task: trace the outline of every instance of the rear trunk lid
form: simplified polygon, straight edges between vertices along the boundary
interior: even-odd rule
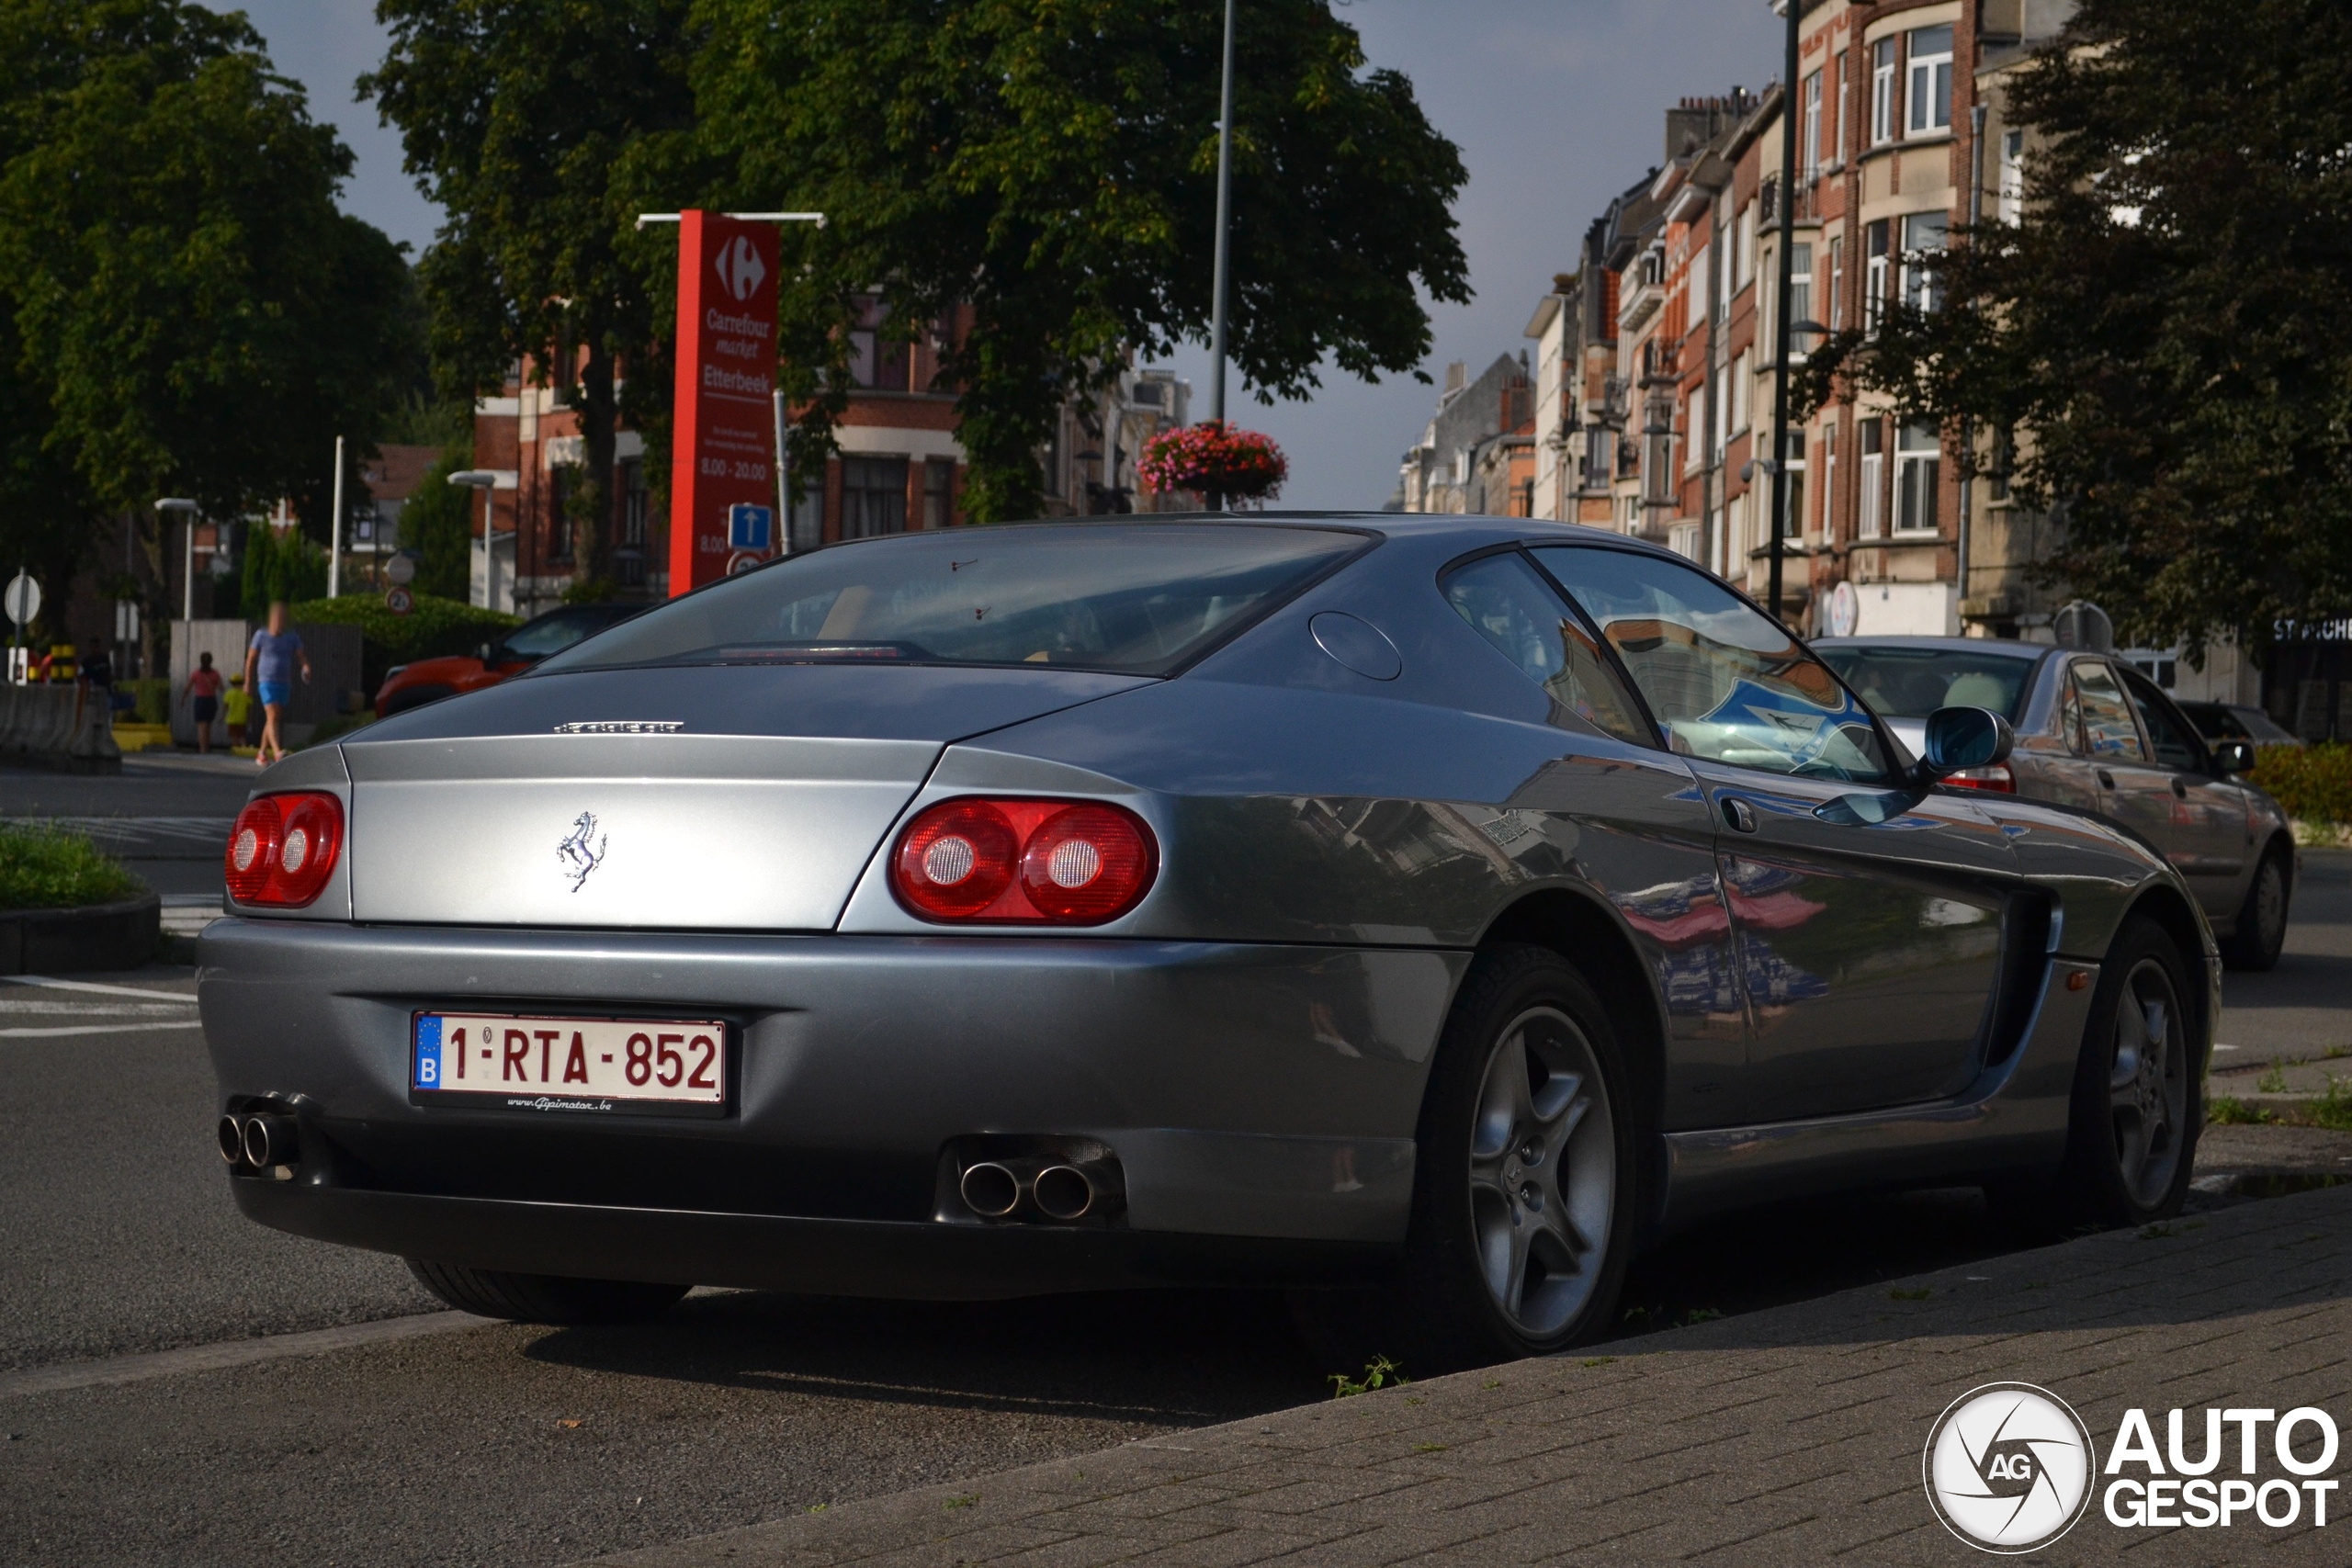
[[[823,930],[832,927],[866,862],[948,743],[1136,686],[1142,678],[1051,671],[808,665],[580,671],[524,679],[384,720],[344,744],[353,789],[349,844],[355,918],[374,922],[680,929]]]

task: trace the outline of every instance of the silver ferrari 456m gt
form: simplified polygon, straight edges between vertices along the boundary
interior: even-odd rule
[[[1803,643],[1725,583],[1660,548],[1568,525],[1488,518],[1297,514],[1097,520],[909,534],[828,547],[731,577],[596,635],[506,683],[387,719],[264,773],[227,851],[230,910],[199,942],[201,1018],[220,1085],[220,1143],[237,1204],[265,1225],[400,1256],[447,1302],[482,1314],[559,1321],[658,1313],[693,1284],[960,1299],[1165,1283],[1269,1283],[1389,1311],[1427,1365],[1546,1352],[1607,1331],[1629,1255],[1702,1215],[1830,1188],[1981,1182],[2007,1209],[2046,1221],[2139,1222],[2176,1212],[2189,1179],[2220,978],[2212,936],[2179,875],[2124,825],[2063,806],[1938,784],[2007,756],[2007,720],[1980,707],[1935,713],[1917,761]]]

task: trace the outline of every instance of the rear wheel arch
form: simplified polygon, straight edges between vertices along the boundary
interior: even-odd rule
[[[1666,1035],[1664,1006],[1651,968],[1613,913],[1591,895],[1555,887],[1527,895],[1502,911],[1482,934],[1481,951],[1506,944],[1527,944],[1549,949],[1583,974],[1607,1010],[1623,1052],[1638,1099],[1634,1110],[1640,1124],[1653,1130],[1658,1126],[1664,1100]]]

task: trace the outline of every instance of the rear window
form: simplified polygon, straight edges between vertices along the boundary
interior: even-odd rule
[[[1971,706],[1989,709],[2015,721],[2018,719],[2035,659],[1936,649],[1817,646],[1815,650],[1882,718],[1925,718],[1942,706]]]
[[[862,542],[786,560],[684,597],[545,661],[546,671],[663,664],[871,662],[1061,667],[1149,675],[1169,673],[1370,543],[1364,536],[1337,531],[1248,525],[1123,523],[959,529]]]

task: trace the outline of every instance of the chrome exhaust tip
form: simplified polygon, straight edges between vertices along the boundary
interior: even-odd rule
[[[278,1114],[254,1114],[243,1119],[241,1145],[245,1162],[254,1168],[266,1170],[281,1166],[292,1167],[300,1160],[297,1124],[293,1117]]]
[[[244,1158],[243,1125],[237,1117],[225,1114],[220,1118],[216,1131],[217,1142],[221,1157],[232,1167],[243,1163]]]
[[[1051,1219],[1069,1222],[1083,1217],[1094,1205],[1096,1195],[1093,1182],[1084,1170],[1073,1165],[1058,1164],[1046,1167],[1036,1174],[1031,1190],[1038,1209]]]
[[[986,1218],[1001,1218],[1012,1213],[1019,1204],[1022,1194],[1022,1181],[1009,1167],[993,1161],[981,1161],[967,1167],[960,1179],[959,1192],[966,1205],[975,1213]]]

